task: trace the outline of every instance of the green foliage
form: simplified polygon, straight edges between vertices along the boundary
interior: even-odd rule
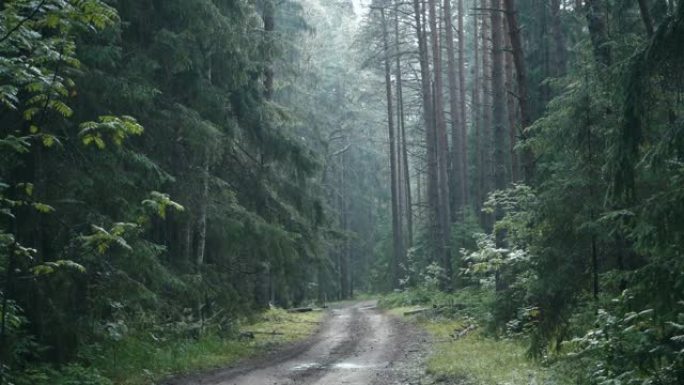
[[[684,370],[684,311],[684,304],[680,304],[678,316],[675,321],[669,321],[663,324],[658,321],[653,309],[648,309],[637,312],[625,312],[625,304],[633,299],[629,292],[625,292],[622,297],[615,301],[611,310],[600,309],[596,318],[597,328],[588,331],[585,335],[575,338],[569,343],[578,359],[590,358],[594,365],[589,370],[589,378],[593,384],[677,384],[682,383]]]
[[[92,361],[86,347],[138,340],[142,356],[123,348],[121,361],[149,360],[164,356],[145,335],[201,338],[207,332],[206,349],[190,340],[180,343],[177,350],[196,348],[191,362],[164,366],[155,376],[198,367],[204,358],[213,367],[230,358],[220,350],[237,342],[219,341],[238,319],[268,305],[269,299],[287,305],[301,302],[311,295],[308,287],[318,266],[324,212],[317,181],[321,159],[294,134],[299,120],[277,101],[265,98],[263,91],[264,70],[283,55],[284,36],[254,34],[263,24],[256,2],[166,1],[151,9],[138,1],[60,0],[18,1],[5,2],[0,13],[0,104],[3,111],[0,139],[0,209],[4,220],[0,228],[0,292],[9,296],[3,317],[17,321],[3,333],[0,357],[14,383],[107,383],[113,372],[85,369],[77,364]],[[280,15],[284,31],[298,22],[301,8],[289,3]],[[75,363],[57,371],[40,363]],[[270,298],[266,281],[271,281],[278,298]]]
[[[98,122],[85,122],[80,125],[81,130],[79,134],[82,140],[83,144],[87,146],[94,143],[100,150],[105,148],[104,136],[109,136],[113,143],[118,146],[122,145],[124,140],[131,135],[141,135],[144,131],[142,126],[138,124],[134,118],[126,116],[119,117],[111,116],[101,116]]]

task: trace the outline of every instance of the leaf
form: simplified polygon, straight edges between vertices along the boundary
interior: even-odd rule
[[[54,212],[55,210],[54,208],[46,204],[35,202],[36,203],[32,203],[32,205],[37,211],[45,214]]]
[[[30,149],[31,145],[27,137],[16,137],[12,135],[9,135],[3,139],[0,139],[0,145],[4,145],[10,147],[18,153],[27,153]]]
[[[36,276],[42,276],[54,273],[54,271],[55,271],[53,267],[46,264],[42,264],[34,267],[31,269],[32,273]]]
[[[56,139],[53,135],[47,135],[47,134],[42,136],[42,142],[44,146],[48,148],[52,147],[55,143]]]

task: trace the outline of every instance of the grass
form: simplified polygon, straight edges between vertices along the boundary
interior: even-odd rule
[[[197,339],[193,338],[160,340],[150,335],[142,336],[128,337],[101,350],[93,361],[93,366],[115,384],[126,385],[149,385],[173,375],[210,369],[229,365],[240,359],[262,353],[276,346],[304,339],[315,331],[323,316],[323,312],[295,313],[288,313],[283,310],[272,309],[263,314],[254,322],[242,325],[239,330],[244,333],[249,332],[253,333],[254,338],[225,338],[212,334]]]
[[[482,289],[468,288],[449,294],[423,289],[416,289],[404,292],[388,294],[379,300],[379,305],[393,315],[403,316],[406,311],[436,306],[440,311],[430,311],[410,317],[431,334],[434,342],[432,354],[428,357],[426,365],[428,374],[438,379],[472,385],[523,385],[544,383],[549,377],[549,372],[541,364],[527,359],[525,346],[522,341],[506,339],[496,339],[485,337],[477,328],[459,339],[453,336],[473,323],[483,323],[489,312],[489,303],[492,299],[492,294]]]
[[[458,330],[462,330],[464,326],[462,322],[450,320],[432,321],[425,320],[420,324],[433,335],[435,343],[434,352],[428,359],[427,366],[428,373],[438,378],[462,379],[471,384],[480,385],[496,385],[500,384],[515,385],[522,385],[543,383],[547,376],[546,370],[538,364],[528,360],[525,356],[525,348],[519,341],[507,340],[499,340],[483,337],[479,332],[475,331],[459,339],[455,339],[451,336]]]

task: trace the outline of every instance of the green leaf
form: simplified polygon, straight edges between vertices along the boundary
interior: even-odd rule
[[[53,207],[46,204],[35,202],[36,203],[32,203],[32,205],[38,212],[43,213],[45,214],[54,212],[55,210]]]

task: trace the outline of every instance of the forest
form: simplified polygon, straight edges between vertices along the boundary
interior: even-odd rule
[[[435,306],[457,302],[488,341],[512,340],[524,347],[524,358],[555,373],[544,384],[684,385],[684,2],[677,0],[1,0],[0,5],[0,385],[70,385],[155,384],[167,376],[200,367],[172,368],[157,372],[144,364],[163,352],[229,344],[242,338],[241,326],[269,311],[369,297],[398,306]],[[149,375],[144,382],[130,382],[121,376],[136,371]]]

